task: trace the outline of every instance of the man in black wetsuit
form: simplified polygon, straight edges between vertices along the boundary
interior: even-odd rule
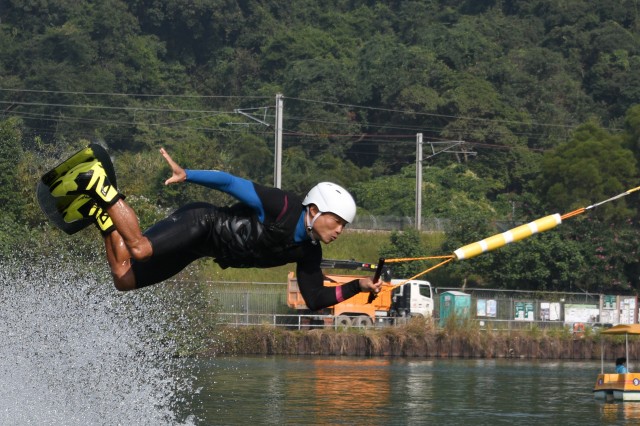
[[[182,182],[192,182],[225,192],[239,199],[239,203],[229,207],[217,207],[207,203],[189,203],[142,233],[139,228],[137,216],[115,187],[111,185],[102,166],[97,160],[81,164],[68,172],[52,185],[52,195],[59,196],[82,194],[64,212],[65,220],[70,221],[79,217],[93,217],[104,238],[107,256],[117,289],[124,291],[145,287],[168,279],[200,257],[212,257],[222,267],[272,267],[296,262],[299,287],[307,305],[312,310],[318,310],[343,301],[362,291],[379,292],[381,283],[368,278],[360,278],[338,287],[324,287],[321,268],[322,250],[319,241],[327,244],[338,238],[347,223],[354,219],[356,211],[355,201],[345,189],[333,183],[323,182],[312,188],[304,199],[292,193],[276,188],[266,187],[221,171],[209,170],[186,170],[176,164],[165,150],[161,149],[161,153],[172,169],[172,176],[165,181],[166,185]]]

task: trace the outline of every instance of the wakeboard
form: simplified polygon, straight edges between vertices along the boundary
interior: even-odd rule
[[[37,184],[36,193],[37,199],[41,209],[53,225],[70,235],[84,229],[95,221],[91,218],[87,218],[71,222],[65,222],[62,212],[80,195],[74,195],[58,197],[53,196],[50,191],[50,186],[60,177],[79,164],[97,159],[101,162],[108,177],[111,184],[117,187],[115,170],[110,157],[106,150],[101,145],[95,144],[91,144],[71,156],[43,175],[39,180]]]

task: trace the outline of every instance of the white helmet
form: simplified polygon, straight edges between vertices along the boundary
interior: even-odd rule
[[[347,190],[336,184],[328,182],[321,182],[312,188],[305,197],[302,203],[305,207],[311,204],[315,204],[321,213],[332,213],[337,215],[348,223],[350,223],[354,220],[356,213],[356,205],[354,200]]]

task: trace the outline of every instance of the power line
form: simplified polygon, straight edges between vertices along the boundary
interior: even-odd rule
[[[326,101],[294,97],[283,97],[286,99],[309,103],[313,103],[334,106],[375,111],[390,112],[405,115],[421,116],[482,122],[487,122],[522,125],[528,126],[553,127],[568,129],[575,129],[580,124],[560,124],[542,123],[512,120],[462,116],[422,112],[411,110],[402,110]],[[245,99],[249,100],[260,99],[272,99],[267,96],[221,95],[155,94],[122,93],[98,92],[68,91],[41,90],[32,89],[0,88],[0,92],[55,94],[91,96],[134,97],[145,98],[174,98],[197,99]],[[0,103],[7,104],[84,108],[139,110],[161,112],[212,112],[207,110],[193,110],[162,108],[164,109],[141,107],[113,107],[94,105],[58,104],[0,101]],[[294,119],[312,121],[306,118],[287,117],[287,120]],[[415,127],[416,131],[425,130]],[[611,130],[620,130],[613,127]]]
[[[53,107],[68,108],[85,109],[108,110],[136,111],[155,112],[179,112],[186,113],[229,114],[237,114],[233,111],[196,110],[188,109],[166,108],[156,108],[133,106],[114,106],[98,105],[76,104],[63,104],[39,102],[4,101],[0,101],[0,104],[9,105],[31,106],[42,107]]]
[[[143,106],[116,106],[87,104],[8,101],[0,101],[0,105],[9,105],[5,113],[23,117],[27,119],[37,119],[60,122],[99,123],[128,126],[146,125],[151,126],[174,126],[222,115],[247,116],[241,112],[250,109],[260,109],[265,111],[264,120],[274,118],[266,112],[273,106],[246,108],[237,108],[232,111],[222,110],[147,107]],[[433,134],[433,139],[437,139],[445,130],[450,133],[467,133],[470,129],[458,128],[436,127],[426,128],[421,126],[381,125],[372,123],[346,122],[305,117],[287,116],[286,121],[346,127],[362,126],[369,129],[392,130],[403,132],[394,134],[380,134],[328,132],[303,132],[287,129],[287,135],[305,138],[347,138],[356,139],[353,143],[405,143],[404,138],[414,140],[416,132],[428,132]],[[198,114],[201,116],[184,118],[159,122],[119,120],[31,113],[8,108],[16,105],[26,107],[45,107],[134,112],[190,114]],[[309,102],[336,106],[393,112],[403,114],[417,115],[513,124],[536,126],[536,123],[463,117],[355,105],[298,98],[286,98],[304,102]],[[23,89],[0,89],[5,92],[23,92],[59,94],[119,96],[137,96],[133,94],[63,91],[54,91]],[[266,97],[175,95],[143,95],[156,98],[166,96],[208,98],[266,99]],[[531,137],[540,136],[544,133],[528,132],[516,132],[505,129],[508,135]],[[210,132],[231,132],[227,129],[189,126],[189,129]],[[510,149],[513,147],[497,144],[468,142],[475,145],[489,148]],[[544,124],[542,126],[566,129],[572,129],[576,126]],[[498,129],[495,136],[499,136],[502,130]],[[266,130],[255,134],[268,134]],[[383,139],[389,137],[392,141]]]
[[[154,98],[161,97],[184,98],[218,99],[271,99],[271,97],[265,96],[250,96],[228,95],[205,95],[155,94],[139,94],[125,93],[93,92],[71,91],[38,90],[32,89],[0,88],[0,92],[32,93],[53,94],[68,94],[88,96],[110,96],[133,97],[145,97]]]
[[[415,133],[399,134],[371,134],[361,133],[349,134],[327,133],[307,133],[286,129],[285,136],[301,138],[356,138],[356,142],[360,144],[374,143],[383,144],[389,143],[414,146]],[[74,123],[89,123],[108,124],[133,127],[143,124],[156,127],[167,126],[195,120],[212,117],[206,116],[161,123],[144,123],[137,121],[130,121],[88,118],[84,117],[74,117],[13,111],[9,114],[27,119]],[[188,129],[210,133],[235,133],[239,134],[248,133],[245,129],[215,128],[198,126],[189,126]],[[519,147],[467,141],[471,146],[495,149],[512,149]],[[429,138],[424,143],[443,143],[447,141],[441,138]],[[250,132],[259,135],[272,135],[268,129],[261,130]],[[373,153],[357,150],[352,151],[352,153],[359,155],[373,155]],[[43,129],[33,129],[48,134],[56,133]],[[542,149],[526,148],[535,151],[543,151]],[[290,138],[286,144],[291,145]]]
[[[530,122],[513,120],[483,118],[479,117],[471,117],[450,115],[404,110],[391,109],[387,108],[372,107],[360,105],[348,104],[307,99],[303,98],[285,97],[285,99],[290,99],[304,102],[352,108],[355,109],[362,109],[405,114],[424,116],[440,118],[456,119],[474,121],[524,125],[530,126],[551,127],[555,127],[571,129],[578,127],[578,124],[574,125],[568,125]]]

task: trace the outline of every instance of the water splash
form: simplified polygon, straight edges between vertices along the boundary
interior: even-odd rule
[[[151,289],[125,294],[114,291],[107,272],[85,272],[80,268],[65,267],[46,260],[0,259],[0,378],[0,424],[63,424],[67,425],[108,424],[160,425],[165,424],[191,423],[195,420],[187,414],[191,390],[189,374],[185,361],[175,357],[175,346],[164,336],[168,325],[160,294]]]

